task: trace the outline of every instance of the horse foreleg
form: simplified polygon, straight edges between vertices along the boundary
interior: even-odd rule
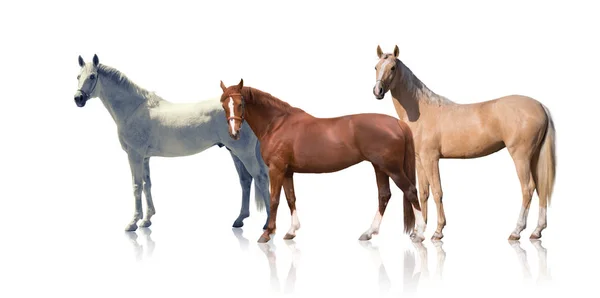
[[[149,157],[144,158],[143,165],[143,190],[146,202],[147,207],[145,218],[140,222],[140,227],[148,227],[152,224],[151,221],[151,217],[156,214],[155,209],[152,198],[151,189],[150,171],[149,164]]]
[[[275,166],[271,166],[269,170],[270,190],[270,211],[268,223],[267,228],[260,237],[258,241],[260,243],[266,243],[271,239],[270,235],[276,232],[276,225],[277,211],[279,203],[281,191],[282,186],[284,178],[284,171],[280,169]]]
[[[242,201],[240,213],[239,215],[233,224],[233,227],[238,228],[243,226],[243,220],[250,215],[249,207],[249,203],[251,187],[253,177],[250,174],[246,168],[243,163],[234,153],[230,151],[231,156],[233,160],[235,167],[239,177],[239,182],[241,186],[242,190]]]
[[[439,157],[427,157],[422,160],[423,164],[423,167],[425,171],[433,193],[434,201],[436,205],[437,213],[437,228],[431,239],[435,241],[441,240],[443,237],[443,233],[442,231],[446,224],[446,219],[442,200],[443,198],[443,193],[441,185],[439,170]]]
[[[283,185],[284,191],[291,214],[292,218],[291,221],[291,225],[289,230],[283,238],[287,240],[293,239],[296,235],[296,231],[300,228],[300,224],[296,209],[296,200],[293,181],[293,173],[287,173],[283,180]]]
[[[142,204],[141,200],[143,185],[143,179],[144,161],[143,157],[138,154],[134,152],[128,152],[128,156],[130,168],[132,176],[133,187],[134,203],[135,211],[132,219],[125,229],[127,231],[134,231],[138,228],[137,223],[142,217]]]
[[[417,157],[416,162],[416,168],[418,183],[421,212],[424,220],[425,225],[423,228],[423,232],[425,232],[427,222],[428,214],[428,207],[429,189],[430,185],[425,171],[422,165],[419,157]],[[415,228],[410,236],[413,238],[417,235],[417,228],[415,225]]]

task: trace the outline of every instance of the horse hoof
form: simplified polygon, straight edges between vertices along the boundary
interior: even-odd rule
[[[537,240],[541,238],[541,234],[532,233],[529,238],[532,240]]]
[[[359,241],[367,241],[371,239],[372,238],[371,235],[369,235],[365,233],[366,234],[362,234],[359,239]]]
[[[238,221],[236,220],[233,224],[232,226],[235,228],[239,228],[243,227],[244,224],[243,221]]]
[[[432,235],[431,240],[434,241],[439,241],[444,237],[443,234],[436,232]]]
[[[128,225],[127,225],[125,229],[125,231],[129,231],[128,232],[137,230],[138,226],[137,227],[136,223],[132,223]]]
[[[425,239],[425,238],[422,234],[421,236],[415,235],[411,240],[416,243],[420,243],[424,241]]]
[[[141,224],[140,222],[140,227],[146,228],[151,226],[151,224],[152,224],[150,220],[142,220]]]
[[[511,234],[508,239],[508,240],[513,241],[519,240],[520,239],[520,235]]]
[[[267,243],[270,239],[270,237],[261,236],[258,241],[258,243]]]
[[[286,234],[283,239],[286,240],[290,240],[295,238],[295,235],[294,235],[287,233]]]

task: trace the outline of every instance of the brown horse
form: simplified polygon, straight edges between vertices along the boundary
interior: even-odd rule
[[[383,53],[378,45],[377,52],[379,60],[376,66],[376,83],[372,91],[377,99],[382,99],[387,91],[391,91],[394,106],[400,119],[407,122],[415,138],[417,172],[422,210],[425,221],[427,221],[427,203],[430,185],[437,208],[438,225],[432,239],[437,241],[443,237],[442,230],[446,223],[443,205],[438,163],[440,158],[458,158],[463,159],[481,157],[494,153],[506,147],[514,162],[522,190],[522,206],[515,229],[508,239],[519,239],[521,232],[525,229],[529,209],[534,189],[539,196],[539,212],[538,223],[530,238],[535,239],[540,238],[542,230],[547,226],[546,209],[551,197],[555,176],[555,129],[549,110],[541,103],[529,97],[517,95],[512,95],[473,104],[459,104],[434,93],[419,80],[405,64],[398,59],[399,50],[396,45],[393,53]]]
[[[292,218],[291,227],[283,239],[293,239],[300,226],[295,204],[296,199],[293,182],[293,173],[329,173],[339,171],[363,161],[370,161],[374,168],[378,189],[379,207],[370,228],[360,236],[360,240],[370,240],[373,234],[378,233],[383,214],[391,196],[389,178],[404,192],[404,233],[411,233],[412,241],[424,241],[423,231],[425,224],[420,209],[416,187],[414,142],[411,131],[405,123],[391,116],[379,114],[366,114],[350,115],[333,118],[317,118],[265,92],[249,87],[244,87],[242,79],[239,84],[227,87],[221,82],[222,93],[221,100],[227,120],[231,137],[235,139],[240,138],[240,130],[244,119],[259,138],[262,157],[269,169],[271,206],[267,228],[258,241],[262,243],[269,241],[276,228],[277,213],[282,185],[284,190]]]

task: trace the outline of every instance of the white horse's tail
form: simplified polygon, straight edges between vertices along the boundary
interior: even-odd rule
[[[258,211],[261,211],[265,209],[266,207],[265,200],[269,200],[270,199],[269,197],[265,198],[264,199],[259,191],[256,191],[259,189],[258,184],[259,183],[257,179],[254,179],[255,199],[256,207]],[[269,189],[269,182],[267,179],[267,189]]]
[[[544,139],[541,145],[537,162],[536,173],[534,176],[536,187],[540,203],[545,205],[544,202],[550,204],[555,180],[556,163],[555,142],[555,130],[554,123],[549,110],[546,106],[543,106],[548,119],[548,122]]]

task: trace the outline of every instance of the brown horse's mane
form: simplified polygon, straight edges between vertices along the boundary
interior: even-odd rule
[[[248,100],[247,102],[250,103],[260,105],[273,107],[286,113],[291,113],[304,112],[302,109],[292,106],[288,103],[268,93],[255,88],[249,87],[243,87],[242,92]]]

